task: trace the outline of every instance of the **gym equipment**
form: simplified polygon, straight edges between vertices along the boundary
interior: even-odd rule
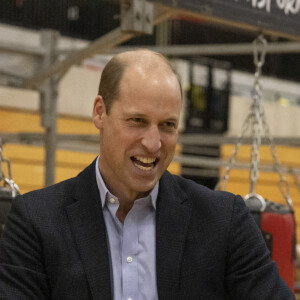
[[[238,139],[228,165],[223,176],[220,179],[215,189],[220,189],[221,183],[223,183],[223,189],[225,189],[229,178],[229,173],[236,161],[237,155],[245,134],[251,124],[252,145],[250,171],[250,193],[244,197],[245,202],[260,229],[268,247],[271,253],[272,259],[277,263],[281,277],[283,278],[292,290],[294,290],[294,281],[295,267],[294,263],[295,257],[296,235],[296,230],[294,213],[292,200],[290,196],[288,183],[282,171],[278,159],[274,142],[267,123],[264,108],[262,102],[262,88],[260,80],[261,70],[264,63],[267,42],[261,34],[254,42],[254,62],[256,69],[254,76],[254,84],[252,92],[252,103],[250,111],[243,124],[241,133]],[[279,188],[281,193],[286,201],[286,205],[279,204],[266,200],[260,195],[256,193],[256,184],[259,173],[258,164],[259,166],[259,148],[261,144],[261,130],[262,128],[269,143],[275,170],[279,175]]]
[[[0,238],[1,236],[3,231],[7,220],[8,214],[10,210],[12,201],[18,194],[20,194],[19,188],[12,178],[11,175],[10,161],[2,156],[2,144],[0,139],[0,194]],[[6,164],[8,173],[8,178],[4,173],[3,168],[3,164]]]

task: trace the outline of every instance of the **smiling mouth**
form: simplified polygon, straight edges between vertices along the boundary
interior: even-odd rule
[[[145,157],[137,156],[132,156],[131,159],[136,167],[144,171],[151,171],[156,165],[158,161],[158,159],[156,158]]]

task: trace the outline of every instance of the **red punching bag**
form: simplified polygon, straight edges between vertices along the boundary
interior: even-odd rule
[[[294,265],[295,257],[296,235],[296,230],[294,214],[291,207],[265,200],[259,195],[248,195],[244,198],[246,204],[249,208],[251,213],[260,229],[265,240],[266,244],[270,251],[272,259],[276,262],[281,276],[292,290],[294,290],[295,272],[295,263]]]

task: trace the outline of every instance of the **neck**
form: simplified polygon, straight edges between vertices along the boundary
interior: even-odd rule
[[[149,194],[149,191],[145,192],[137,192],[124,189],[122,189],[120,185],[116,186],[105,179],[105,173],[104,175],[101,171],[101,175],[106,187],[107,187],[108,191],[118,198],[119,202],[119,206],[116,215],[120,221],[120,222],[124,224],[125,219],[127,215],[133,206],[135,200],[145,197]]]
[[[123,196],[122,198],[115,194],[114,195],[118,197],[119,202],[119,206],[117,211],[116,214],[117,218],[119,219],[122,224],[124,224],[125,219],[127,215],[133,206],[135,200],[140,198],[145,197],[150,193],[148,192],[146,193],[138,193],[136,197],[132,200],[130,200],[134,198],[125,199]]]
[[[99,158],[99,163],[98,167],[103,181],[105,185],[109,191],[111,193],[118,198],[119,202],[119,207],[116,214],[119,220],[123,223],[128,213],[134,205],[134,201],[141,198],[145,197],[150,194],[148,193],[151,191],[147,191],[143,192],[131,190],[124,185],[122,183],[109,180],[109,178],[112,178],[111,174],[107,174],[106,171],[109,169],[101,167],[101,162],[102,162]]]
[[[131,203],[126,203],[125,205],[120,202],[119,201],[119,206],[117,211],[116,214],[117,218],[119,219],[122,224],[124,224],[125,219],[127,215],[131,209],[134,203],[133,202]]]
[[[126,184],[114,180],[110,180],[111,178],[115,178],[115,174],[111,173],[108,166],[103,166],[103,161],[99,158],[98,168],[105,185],[110,192],[111,193],[118,198],[119,202],[129,206],[132,207],[135,200],[140,198],[145,197],[149,194],[150,191],[136,191],[132,189],[130,189]]]

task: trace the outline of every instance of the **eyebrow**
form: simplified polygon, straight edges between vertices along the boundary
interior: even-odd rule
[[[125,112],[124,115],[130,117],[132,116],[145,118],[148,117],[144,114],[136,111],[132,111],[130,112]]]
[[[131,112],[128,112],[124,113],[124,114],[126,118],[131,117],[135,117],[148,119],[148,116],[145,114],[138,112],[134,112],[135,111]],[[169,116],[171,117],[167,117],[162,120],[164,121],[173,121],[177,122],[179,119],[174,116]]]

